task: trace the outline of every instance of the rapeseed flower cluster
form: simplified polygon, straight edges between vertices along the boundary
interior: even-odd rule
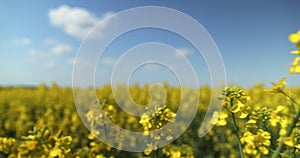
[[[269,147],[271,143],[270,138],[271,140],[271,134],[268,132],[261,129],[258,129],[257,131],[253,133],[248,131],[244,133],[241,139],[241,143],[244,145],[243,150],[244,154],[248,156],[253,156],[260,157],[263,155],[267,155],[269,154],[269,150],[268,147]]]
[[[242,118],[246,118],[251,111],[250,107],[245,104],[251,100],[251,97],[245,94],[241,88],[235,87],[231,88],[227,87],[221,92],[221,96],[220,98],[223,102],[223,108],[229,112],[234,114],[238,117],[244,119]]]
[[[172,139],[173,139],[172,135],[168,135],[168,132],[170,132],[171,133],[173,129],[165,129],[168,130],[167,133],[164,131],[158,134],[154,134],[150,132],[157,129],[159,129],[169,123],[174,123],[176,115],[176,114],[171,111],[166,105],[161,106],[155,105],[151,106],[153,107],[147,107],[148,111],[142,115],[139,122],[143,127],[144,131],[144,135],[149,135],[150,133],[150,137],[153,138],[158,141],[164,138],[168,141]],[[153,149],[156,149],[155,143],[153,144],[147,144],[147,147],[145,151],[144,152],[145,155],[150,155]]]
[[[171,111],[166,105],[162,105],[164,106],[154,106],[154,109],[149,110],[148,112],[142,115],[140,120],[139,123],[143,126],[145,134],[149,134],[149,131],[161,128],[162,127],[168,123],[170,122],[174,122],[175,121],[174,119],[176,115],[176,114]],[[157,112],[152,112],[155,111]]]
[[[179,146],[170,144],[163,148],[163,153],[167,156],[171,158],[183,158],[181,157],[190,158],[194,158],[193,152],[191,147],[185,144]]]

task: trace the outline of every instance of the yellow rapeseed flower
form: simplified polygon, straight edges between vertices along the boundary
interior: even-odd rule
[[[30,151],[32,151],[36,149],[38,142],[36,141],[28,141],[26,144],[27,149]]]
[[[284,87],[286,84],[286,78],[284,77],[277,83],[272,83],[273,85],[272,90],[271,88],[270,92],[275,93],[279,93],[283,91]]]
[[[300,72],[300,65],[292,65],[290,68],[290,69],[289,73],[292,74],[294,73],[299,74]]]
[[[248,131],[244,133],[241,139],[241,143],[244,144],[244,152],[248,155],[254,155],[252,156],[259,154],[267,155],[269,152],[268,148],[266,147],[270,146],[271,142],[270,140],[271,138],[271,134],[268,132],[261,129],[260,129],[255,133],[253,133]]]
[[[300,73],[300,64],[299,66],[300,57],[295,57],[297,58],[294,58],[293,62],[290,68],[290,74],[296,73]]]
[[[147,148],[144,150],[144,154],[148,156],[149,155],[150,155],[153,149],[153,145],[151,144],[147,144]]]
[[[293,138],[291,137],[286,137],[283,142],[284,142],[284,144],[290,147],[294,147],[295,144]]]
[[[256,135],[255,140],[258,144],[259,145],[270,146],[271,142],[270,143],[271,136],[269,132],[261,130],[260,128],[257,133],[257,137]]]
[[[298,33],[291,34],[289,37],[289,40],[293,43],[298,43],[300,40],[300,31],[296,32]]]
[[[267,148],[264,146],[259,146],[258,148],[260,152],[264,155],[267,155],[269,152],[268,148]]]
[[[102,155],[97,155],[96,158],[107,158],[105,156],[101,154]]]
[[[227,112],[223,111],[220,112],[220,113],[216,111],[213,113],[213,114],[212,118],[210,122],[210,123],[214,125],[215,124],[219,126],[225,126],[227,123],[226,118],[228,118],[228,116]]]
[[[227,123],[226,118],[228,118],[228,114],[226,112],[222,111],[220,114],[219,119],[220,120],[216,123],[221,126],[225,126]]]
[[[281,128],[286,128],[288,124],[288,120],[284,119],[286,118],[281,116],[283,114],[288,114],[288,110],[285,106],[281,105],[278,106],[276,106],[275,110],[272,110],[270,114],[270,120],[269,118],[270,124],[270,125],[274,127],[278,125],[281,125]]]
[[[51,150],[49,156],[51,158],[60,157],[61,156],[61,152],[62,152],[59,148],[55,148]]]
[[[236,101],[230,109],[231,112],[237,114],[238,117],[244,119],[242,118],[246,118],[251,111],[251,108],[240,101]]]
[[[181,152],[179,151],[173,151],[171,154],[171,158],[181,158]]]

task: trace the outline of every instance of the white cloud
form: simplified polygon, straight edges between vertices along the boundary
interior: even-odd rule
[[[61,45],[54,45],[51,49],[45,50],[30,49],[28,52],[28,56],[23,60],[26,62],[33,65],[38,65],[47,69],[48,70],[57,68],[61,63],[59,60],[61,54],[67,54],[72,53],[72,47],[69,45],[63,44],[59,44]]]
[[[55,46],[51,49],[51,53],[58,55],[65,54],[71,54],[73,51],[72,47],[69,45],[63,44],[58,45]]]
[[[41,51],[34,49],[30,49],[29,51],[29,55],[33,57],[42,57],[45,58],[50,56],[46,53],[48,52]]]
[[[69,64],[73,66],[74,66],[75,63],[78,69],[79,66],[80,70],[82,70],[84,73],[84,71],[93,69],[94,68],[89,61],[85,60],[86,59],[76,58],[70,58],[69,60],[68,58],[67,64]]]
[[[13,44],[20,46],[23,46],[31,44],[31,39],[26,37],[24,38],[16,38],[12,40]]]
[[[54,61],[49,61],[45,62],[43,66],[47,69],[50,70],[48,69],[53,70],[58,69],[58,64]]]
[[[25,58],[25,61],[32,64],[48,58],[50,57],[48,53],[47,55],[47,52],[42,51],[34,49],[32,49],[28,51],[29,55],[29,57]]]
[[[67,63],[70,65],[73,65],[75,63],[75,59],[73,58],[69,58],[71,59],[68,59]]]
[[[59,66],[59,64],[56,59],[51,53],[44,51],[33,49],[32,49],[28,51],[29,55],[26,59],[25,57],[25,62],[26,62],[32,65],[43,68],[47,70],[53,70],[58,68]]]
[[[192,51],[190,49],[184,48],[180,48],[179,50],[178,48],[174,54],[175,59],[176,58],[180,58],[184,56],[185,57],[190,56],[188,55],[192,54]]]
[[[56,43],[56,40],[55,40],[51,38],[46,38],[45,40],[44,38],[43,44],[48,45],[52,45]]]
[[[29,51],[29,55],[32,56],[36,56],[40,54],[39,51],[35,50],[36,49],[32,49],[30,50]]]
[[[55,9],[51,9],[48,14],[50,21],[51,24],[56,27],[63,29],[66,33],[79,39],[83,39],[89,32],[95,26],[100,22],[107,22],[105,19],[113,14],[109,12],[105,14],[100,18],[97,17],[88,11],[86,9],[82,8],[71,7],[66,5],[63,5]],[[97,38],[103,36],[103,32],[100,31],[102,30],[97,28],[98,32],[88,37],[93,38]],[[103,23],[103,27],[105,27],[107,23]]]
[[[71,46],[66,44],[59,44],[61,45],[56,45],[51,48],[51,49],[47,51],[32,49],[29,50],[28,53],[30,57],[39,58],[48,58],[54,55],[51,54],[59,55],[64,54],[69,54],[73,52],[71,51],[73,51]]]
[[[65,57],[63,56],[56,55],[51,52],[51,47],[48,49],[30,49],[27,53],[27,55],[23,60],[28,67],[31,71],[32,72],[28,74],[30,79],[29,81],[33,83],[37,83],[42,81],[51,82],[49,81],[54,81],[60,84],[69,85],[71,85],[71,77],[72,71],[68,65],[63,61],[60,59],[65,59]],[[26,75],[24,78],[26,79]]]
[[[110,58],[104,58],[102,61],[102,63],[109,66],[113,66],[116,62],[116,59]]]
[[[146,70],[149,71],[153,71],[151,72],[156,71],[157,71],[161,69],[162,67],[162,65],[151,63],[150,64],[146,64],[145,67]]]

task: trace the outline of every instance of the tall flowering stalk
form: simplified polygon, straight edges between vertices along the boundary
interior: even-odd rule
[[[294,146],[294,142],[293,145],[290,145],[289,137],[292,133],[294,128],[295,128],[298,121],[300,117],[300,104],[298,104],[294,98],[287,94],[284,90],[284,86],[286,85],[285,78],[283,78],[277,83],[273,83],[273,87],[271,91],[271,92],[276,93],[282,94],[283,95],[287,98],[293,103],[291,104],[296,104],[298,107],[298,109],[289,126],[287,126],[285,134],[281,138],[279,141],[280,141],[277,147],[272,156],[272,158],[276,158],[280,155],[282,154],[281,151],[284,145],[293,146]]]
[[[240,130],[237,123],[237,118],[241,119],[245,119],[251,111],[250,107],[245,104],[249,101],[250,101],[250,97],[245,94],[241,89],[237,87],[231,88],[227,87],[221,92],[221,96],[220,99],[223,100],[223,106],[225,110],[220,113],[219,119],[217,123],[222,126],[227,124],[226,118],[231,117],[232,120],[233,130],[237,138],[239,150],[240,152],[240,157],[242,158],[244,157],[242,143],[240,139],[241,139]],[[215,118],[215,116],[212,117]],[[214,115],[216,114],[215,112]],[[214,123],[216,122],[211,122]]]

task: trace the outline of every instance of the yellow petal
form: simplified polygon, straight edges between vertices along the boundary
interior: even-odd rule
[[[272,127],[273,125],[273,127],[277,126],[277,120],[275,119],[270,119],[270,123]]]
[[[299,50],[295,50],[290,52],[292,54],[298,55],[299,53],[300,55],[300,51]]]
[[[50,155],[48,156],[53,157],[57,157],[61,154],[61,150],[59,148],[55,148],[50,151]]]
[[[284,144],[288,146],[293,147],[294,145],[293,139],[290,137],[288,137],[284,139]]]
[[[280,106],[280,105],[276,107],[276,113],[280,112],[286,109],[286,107],[284,106]]]
[[[286,80],[285,82],[286,78],[284,77],[280,80],[279,85],[282,86],[286,85]],[[300,61],[300,58],[299,59]]]
[[[259,148],[260,152],[261,152],[265,155],[266,155],[270,152],[269,151],[266,147],[262,146],[260,147]]]
[[[240,116],[238,117],[242,119],[247,117],[248,115],[248,113],[242,112],[241,112]]]
[[[151,154],[152,150],[150,149],[146,149],[144,152],[145,156],[146,154],[147,156]]]
[[[224,119],[221,119],[217,122],[219,126],[225,126],[227,123],[228,122]]]
[[[294,43],[298,43],[296,42],[300,41],[300,35],[298,34],[292,34],[289,36],[289,40]]]
[[[292,65],[289,70],[289,73],[292,74],[293,74],[295,70],[295,66],[293,65]]]
[[[150,155],[152,151],[152,144],[147,144],[147,147],[144,151],[145,156],[146,155]]]
[[[285,129],[281,129],[279,133],[280,136],[283,136],[286,132],[286,130]]]
[[[297,58],[294,58],[292,66],[293,65],[298,65],[299,61],[300,61],[300,57],[295,57]]]
[[[95,136],[94,135],[90,133],[88,136],[88,139],[91,140],[95,139]]]
[[[232,106],[230,110],[231,110],[232,113],[236,113],[240,111],[242,106],[244,106],[244,104],[239,101],[237,103]]]
[[[96,158],[105,158],[105,155],[104,157],[101,153],[101,155],[96,155]]]
[[[222,119],[224,119],[228,117],[228,116],[227,112],[222,111],[220,114],[219,118]]]
[[[231,110],[232,113],[236,113],[240,111],[240,110],[239,106],[236,105],[232,107]]]
[[[246,123],[251,124],[255,124],[257,121],[253,119],[251,119]]]
[[[295,68],[295,71],[298,75],[300,72],[300,65],[297,65]]]
[[[34,141],[30,141],[26,143],[26,146],[29,151],[32,151],[36,149],[38,142]]]
[[[266,140],[262,143],[266,146],[270,146],[271,143],[270,140]]]
[[[181,152],[179,151],[176,151],[172,152],[171,158],[181,158]]]

